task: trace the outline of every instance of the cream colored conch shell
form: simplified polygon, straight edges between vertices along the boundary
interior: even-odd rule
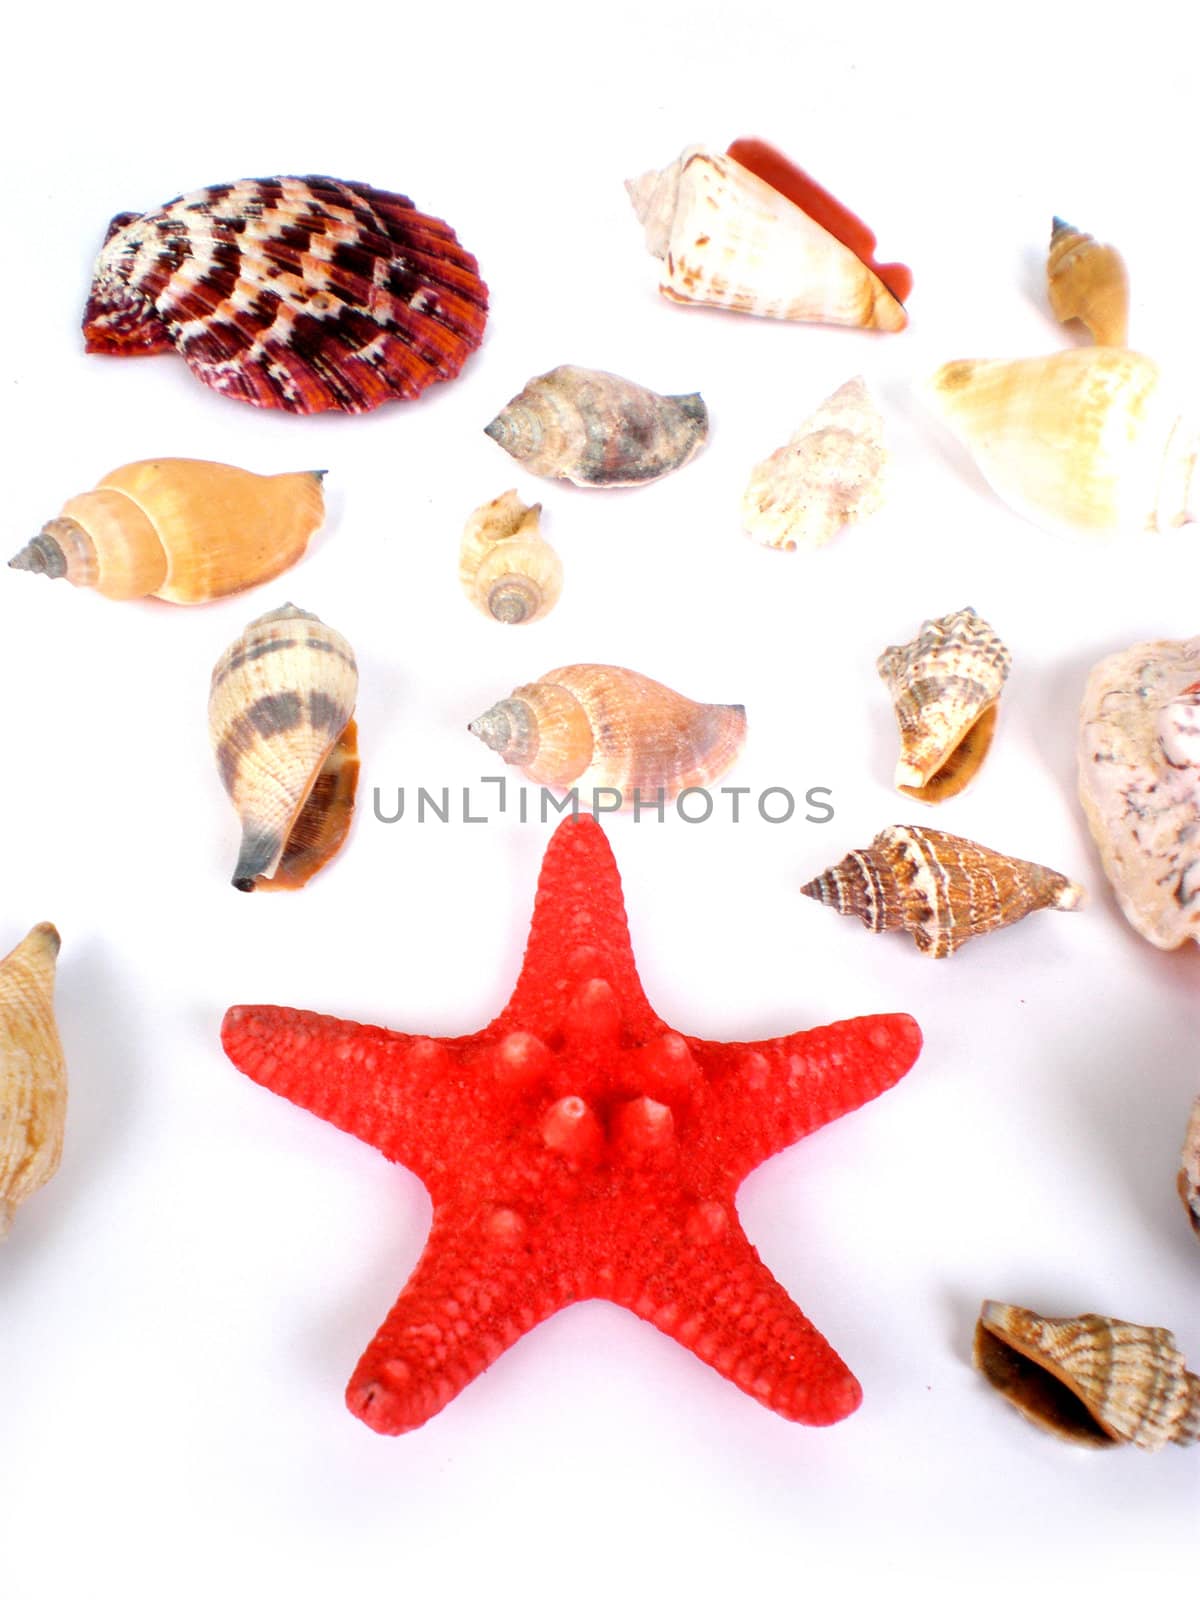
[[[564,479],[583,487],[627,487],[655,481],[687,463],[706,443],[708,427],[707,409],[699,393],[663,396],[612,373],[567,365],[533,378],[483,430],[533,475]]]
[[[39,923],[0,965],[0,1239],[7,1232],[16,1208],[55,1174],[61,1159],[67,1100],[66,1070],[54,1012],[54,981],[60,937],[51,923]]]
[[[1200,1378],[1189,1372],[1170,1332],[1093,1314],[1054,1319],[1011,1305],[985,1300],[976,1330],[973,1361],[983,1376],[1031,1422],[1071,1442],[1096,1447],[1130,1443],[1152,1453],[1170,1442],[1183,1446],[1195,1444],[1200,1436]]]
[[[324,518],[322,471],[263,476],[221,463],[167,458],[133,463],[108,474],[96,488],[69,499],[61,511],[8,565],[42,574],[122,600],[152,596],[179,604],[201,603],[263,583],[298,562]]]
[[[350,826],[358,773],[357,732],[353,717],[358,681],[354,652],[344,638],[313,615],[288,604],[254,621],[222,656],[214,669],[209,705],[210,737],[224,785],[244,828],[241,849],[232,882],[238,889],[292,889],[302,886],[342,846]]]
[[[1189,939],[1200,940],[1200,636],[1189,640],[1145,642],[1101,660],[1088,676],[1082,707],[1079,752],[1079,795],[1089,827],[1120,908],[1135,930],[1159,949],[1175,949]]]
[[[556,551],[544,540],[539,530],[541,505],[526,506],[512,489],[476,510],[466,524],[460,549],[459,578],[465,593],[482,612],[505,624],[526,624],[546,615],[558,601],[562,585],[562,563]]]
[[[1147,357],[1125,349],[1084,347],[1021,360],[960,360],[943,365],[931,380],[931,397],[943,419],[967,449],[994,491],[1018,513],[1043,528],[1111,532],[1169,528],[1196,517],[1200,478],[1195,471],[1200,432],[1196,417],[1184,412],[1156,364]]]
[[[877,660],[877,670],[890,691],[900,732],[901,752],[893,780],[900,792],[934,804],[961,792],[977,773],[990,747],[995,727],[999,698],[1011,664],[1011,654],[987,622],[969,607],[927,622],[908,645],[888,647]]]
[[[1179,1192],[1193,1229],[1200,1237],[1200,1096],[1192,1107],[1182,1152],[1178,1180]]]
[[[860,376],[840,386],[786,443],[755,468],[742,501],[743,526],[757,542],[778,549],[816,548],[826,543],[845,526],[876,511],[884,501],[882,478],[887,456],[883,443],[883,420]]]
[[[796,203],[733,158],[693,145],[661,171],[652,171],[625,183],[635,211],[645,230],[647,248],[662,261],[659,290],[675,302],[710,305],[767,317],[897,331],[908,325],[904,305],[864,261]]]
[[[533,781],[551,787],[584,791],[602,788],[619,793],[622,804],[653,803],[660,792],[667,801],[686,788],[705,786],[724,773],[738,756],[746,733],[743,706],[700,704],[630,669],[583,663],[548,672],[532,684],[519,687],[471,723],[470,731]]]
[[[937,959],[951,955],[968,939],[1009,925],[1040,909],[1075,910],[1083,903],[1084,891],[1060,873],[1021,859],[1007,857],[966,839],[921,827],[892,826],[881,831],[868,848],[850,853],[841,862],[802,887],[800,892],[845,915],[857,915],[871,932],[907,929],[921,952]]]
[[[1047,282],[1050,305],[1059,323],[1079,319],[1088,329],[1099,346],[1125,346],[1128,341],[1129,285],[1125,264],[1115,248],[1101,243],[1055,216],[1047,265]]]

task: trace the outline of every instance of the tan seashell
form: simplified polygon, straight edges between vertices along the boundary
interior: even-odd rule
[[[1114,247],[1099,242],[1055,216],[1047,265],[1048,293],[1052,310],[1060,323],[1076,319],[1084,323],[1099,346],[1125,346],[1128,337],[1129,281],[1124,261]]]
[[[1195,469],[1200,433],[1196,417],[1184,413],[1153,360],[1126,349],[1088,347],[1022,360],[966,360],[947,363],[931,379],[931,398],[995,492],[1024,517],[1044,528],[1107,531],[1166,529],[1196,517],[1200,486]]]
[[[46,574],[119,600],[153,596],[179,604],[201,603],[259,585],[298,562],[323,519],[322,471],[265,476],[214,462],[167,458],[133,463],[108,474],[95,489],[68,499],[61,512],[9,563],[10,567]]]
[[[1028,1420],[1070,1442],[1097,1447],[1128,1443],[1153,1453],[1169,1442],[1184,1446],[1196,1443],[1200,1433],[1200,1378],[1187,1370],[1170,1331],[1144,1327],[1091,1313],[1071,1318],[1051,1318],[1011,1305],[985,1300],[976,1329],[973,1364]]]
[[[1079,794],[1088,825],[1122,912],[1136,931],[1159,949],[1175,949],[1191,938],[1200,941],[1200,636],[1189,640],[1144,642],[1103,659],[1089,674],[1082,704],[1079,751]]]
[[[1178,1189],[1193,1229],[1200,1237],[1200,1096],[1192,1107],[1184,1142],[1178,1178]]]
[[[992,742],[1000,694],[1011,665],[1011,654],[986,621],[969,607],[924,623],[917,637],[907,645],[890,647],[879,656],[876,669],[891,692],[902,744],[894,781],[898,790],[917,799],[935,804],[962,791],[979,770]]]
[[[470,731],[533,781],[553,788],[588,790],[600,787],[620,792],[623,805],[652,802],[661,791],[668,801],[686,788],[706,786],[724,773],[738,756],[745,736],[745,714],[743,706],[699,704],[632,670],[604,665],[580,664],[549,671],[533,684],[521,686],[470,724]]]
[[[700,394],[663,396],[609,372],[565,365],[533,378],[483,430],[527,470],[537,476],[566,479],[581,487],[634,486],[659,479],[687,463],[706,443],[708,427],[707,411]]]
[[[559,600],[562,584],[562,564],[558,555],[539,533],[541,505],[525,506],[515,490],[510,490],[475,511],[466,524],[460,549],[459,577],[466,594],[479,609],[502,623],[517,624],[529,623],[547,614]]]
[[[290,889],[302,886],[340,848],[349,829],[358,774],[357,732],[353,717],[358,681],[354,652],[344,638],[313,615],[288,604],[255,620],[222,656],[214,669],[209,705],[210,736],[222,779],[243,825],[241,850],[232,881],[237,889]]]
[[[840,863],[802,887],[800,892],[846,915],[857,915],[871,932],[905,929],[911,933],[919,950],[935,958],[950,956],[968,939],[1012,924],[1038,909],[1076,910],[1083,902],[1084,891],[1061,874],[1031,862],[1002,855],[966,839],[922,827],[891,826],[878,833],[869,848],[849,853]]]
[[[786,550],[823,545],[848,524],[871,514],[883,504],[882,474],[888,456],[883,444],[883,420],[860,376],[847,381],[806,420],[788,442],[755,468],[742,502],[743,525],[760,544]]]
[[[39,923],[0,965],[0,1238],[7,1232],[16,1208],[55,1174],[61,1159],[67,1100],[66,1069],[54,1014],[55,966],[61,940],[52,923]]]

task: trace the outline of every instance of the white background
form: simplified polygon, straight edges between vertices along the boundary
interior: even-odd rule
[[[62,1172],[18,1217],[0,1258],[0,1590],[10,1600],[111,1590],[132,1596],[400,1594],[995,1592],[1011,1581],[1195,1583],[1200,1451],[1084,1453],[1036,1433],[974,1375],[969,1346],[981,1297],[1167,1325],[1200,1363],[1200,1257],[1172,1187],[1186,1111],[1199,1085],[1197,951],[1155,952],[1117,914],[1074,797],[1074,729],[1087,670],[1129,642],[1197,632],[1195,528],[1107,547],[1043,535],[1005,510],[921,403],[918,381],[946,358],[1048,352],[1072,342],[1046,312],[1040,276],[1054,211],[1121,245],[1133,276],[1132,341],[1186,373],[1197,357],[1196,52],[1184,9],[1129,6],[1123,27],[1073,8],[845,6],[835,21],[798,6],[478,8],[107,8],[76,24],[45,7],[10,45],[5,107],[4,536],[14,552],[64,500],[125,460],[181,453],[270,470],[328,468],[329,522],[301,566],[260,591],[196,611],[124,603],[0,569],[0,943],[48,917],[61,927],[60,1017],[72,1082]],[[418,1433],[377,1438],[343,1408],[344,1382],[422,1249],[430,1206],[414,1177],[238,1075],[217,1042],[231,1002],[285,1002],[433,1034],[473,1030],[502,1007],[517,971],[548,826],[376,823],[370,790],[470,784],[501,767],[463,731],[470,716],[551,666],[590,659],[634,666],[699,699],[744,701],[751,733],[731,782],[834,790],[832,823],[609,821],[647,993],[673,1027],[718,1038],[760,1037],[869,1011],[912,1010],[926,1033],[923,1057],[896,1090],[768,1163],[740,1191],[740,1215],[766,1262],[863,1381],[862,1410],[829,1431],[786,1424],[634,1317],[600,1302],[572,1309],[531,1334]],[[85,358],[77,324],[109,215],[238,176],[313,170],[398,189],[455,226],[491,286],[487,342],[458,382],[361,419],[255,413],[202,388],[179,361]],[[662,301],[621,181],[697,143],[746,134],[771,139],[867,219],[886,259],[915,269],[909,332],[881,337],[680,309]],[[343,630],[359,653],[364,806],[345,854],[300,895],[240,896],[229,887],[237,830],[208,751],[205,709],[210,666],[246,621],[290,598]],[[1040,916],[938,963],[799,897],[801,882],[894,821],[936,824],[1068,872],[1090,890],[1084,913]],[[481,430],[531,375],[570,360],[707,399],[709,448],[679,475],[639,491],[586,492],[527,478]],[[896,735],[875,656],[964,603],[993,622],[1015,657],[994,750],[978,784],[935,815],[891,790]],[[740,533],[738,503],[750,467],[856,371],[880,397],[893,457],[887,508],[815,556],[767,553]],[[535,627],[505,632],[470,609],[456,586],[458,533],[470,509],[512,485],[540,501],[568,575],[558,611]]]

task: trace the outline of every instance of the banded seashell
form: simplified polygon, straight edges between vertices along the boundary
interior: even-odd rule
[[[1099,346],[1125,346],[1128,340],[1129,282],[1124,261],[1114,247],[1098,243],[1095,238],[1054,217],[1047,266],[1048,295],[1053,312],[1060,323],[1079,319],[1088,329]]]
[[[0,1238],[7,1232],[16,1209],[57,1172],[61,1157],[67,1100],[66,1069],[54,1013],[54,982],[60,938],[52,923],[39,923],[0,964]]]
[[[724,773],[738,756],[746,733],[743,706],[698,703],[630,669],[594,664],[581,664],[554,669],[529,685],[521,686],[469,724],[469,730],[532,781],[554,788],[617,791],[624,806],[652,802],[660,795],[669,800],[685,789],[705,786]]]
[[[358,681],[354,652],[344,638],[313,615],[288,604],[255,620],[220,658],[213,673],[209,707],[210,735],[222,780],[243,825],[242,845],[232,881],[238,890],[300,888],[341,846],[349,830],[358,775],[357,732],[353,717]]]
[[[1184,409],[1155,363],[1144,355],[1113,347],[1084,347],[1021,360],[960,360],[943,365],[931,380],[931,399],[998,496],[1020,514],[1043,528],[1102,532],[1164,530],[1200,516],[1200,476],[1195,469],[1200,440],[1200,421]]]
[[[323,470],[265,476],[221,463],[174,458],[135,462],[107,474],[95,489],[76,495],[8,565],[13,568],[41,573],[119,600],[153,596],[179,604],[198,604],[261,584],[296,564],[324,519]]]
[[[908,324],[903,303],[911,289],[912,275],[904,266],[878,264],[873,257],[875,237],[857,217],[779,153],[757,140],[738,140],[724,156],[692,145],[667,167],[628,181],[626,186],[651,253],[662,261],[659,292],[677,303],[709,305],[768,317],[898,331]]]
[[[453,378],[483,338],[488,298],[475,262],[446,223],[417,211],[406,197],[356,182],[311,176],[243,180],[187,193],[144,215],[126,212],[114,218],[97,261],[83,323],[87,351],[120,355],[176,350],[202,382],[233,399],[293,412],[365,412],[387,400],[413,398],[434,381]]]
[[[1145,1327],[1094,1314],[1055,1319],[1012,1305],[985,1300],[976,1330],[973,1362],[986,1379],[1031,1422],[1071,1442],[1096,1447],[1131,1443],[1151,1453],[1171,1442],[1186,1447],[1200,1439],[1200,1377],[1188,1371],[1171,1333],[1162,1328]]]
[[[1178,1190],[1194,1231],[1200,1238],[1200,1096],[1193,1105],[1185,1136],[1178,1177]]]
[[[756,541],[768,547],[787,550],[822,547],[847,525],[869,515],[883,505],[883,471],[888,456],[883,443],[883,420],[860,376],[840,386],[799,428],[787,443],[755,467],[742,501],[743,526]]]
[[[531,380],[486,427],[485,432],[531,473],[541,477],[566,479],[580,487],[623,487],[655,481],[684,465],[705,445],[708,427],[707,411],[700,394],[664,396],[609,372],[564,365]]]
[[[857,915],[871,932],[904,929],[911,933],[919,950],[935,959],[951,955],[970,938],[1007,926],[1040,909],[1075,910],[1083,903],[1084,891],[1060,873],[1028,861],[1005,856],[966,839],[922,827],[891,826],[878,833],[869,848],[849,853],[841,862],[802,887],[800,892],[846,915]]]
[[[915,798],[935,804],[962,791],[977,773],[990,747],[995,727],[999,697],[1011,665],[1011,654],[990,626],[970,607],[924,622],[918,636],[907,645],[890,647],[879,656],[876,668],[891,693],[901,739],[901,753],[893,779],[898,790]]]
[[[526,624],[547,614],[557,602],[562,588],[562,563],[556,551],[542,537],[539,529],[541,505],[525,506],[515,490],[510,490],[476,510],[467,522],[460,545],[459,582],[474,605],[496,620],[508,624]]]
[[[1080,713],[1079,794],[1086,820],[1121,911],[1137,932],[1160,949],[1175,949],[1190,939],[1200,940],[1200,636],[1189,640],[1143,642],[1103,659],[1089,674]]]

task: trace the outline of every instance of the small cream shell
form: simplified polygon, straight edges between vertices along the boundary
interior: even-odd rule
[[[52,923],[39,923],[0,965],[0,1238],[5,1236],[16,1208],[54,1175],[60,1163],[66,1114],[67,1090],[66,1069],[54,1013],[54,981],[60,938]]]
[[[505,624],[525,624],[545,616],[556,604],[562,591],[562,560],[539,532],[541,505],[525,506],[516,490],[510,490],[475,511],[466,524],[460,548],[459,578],[463,589],[477,609]]]

